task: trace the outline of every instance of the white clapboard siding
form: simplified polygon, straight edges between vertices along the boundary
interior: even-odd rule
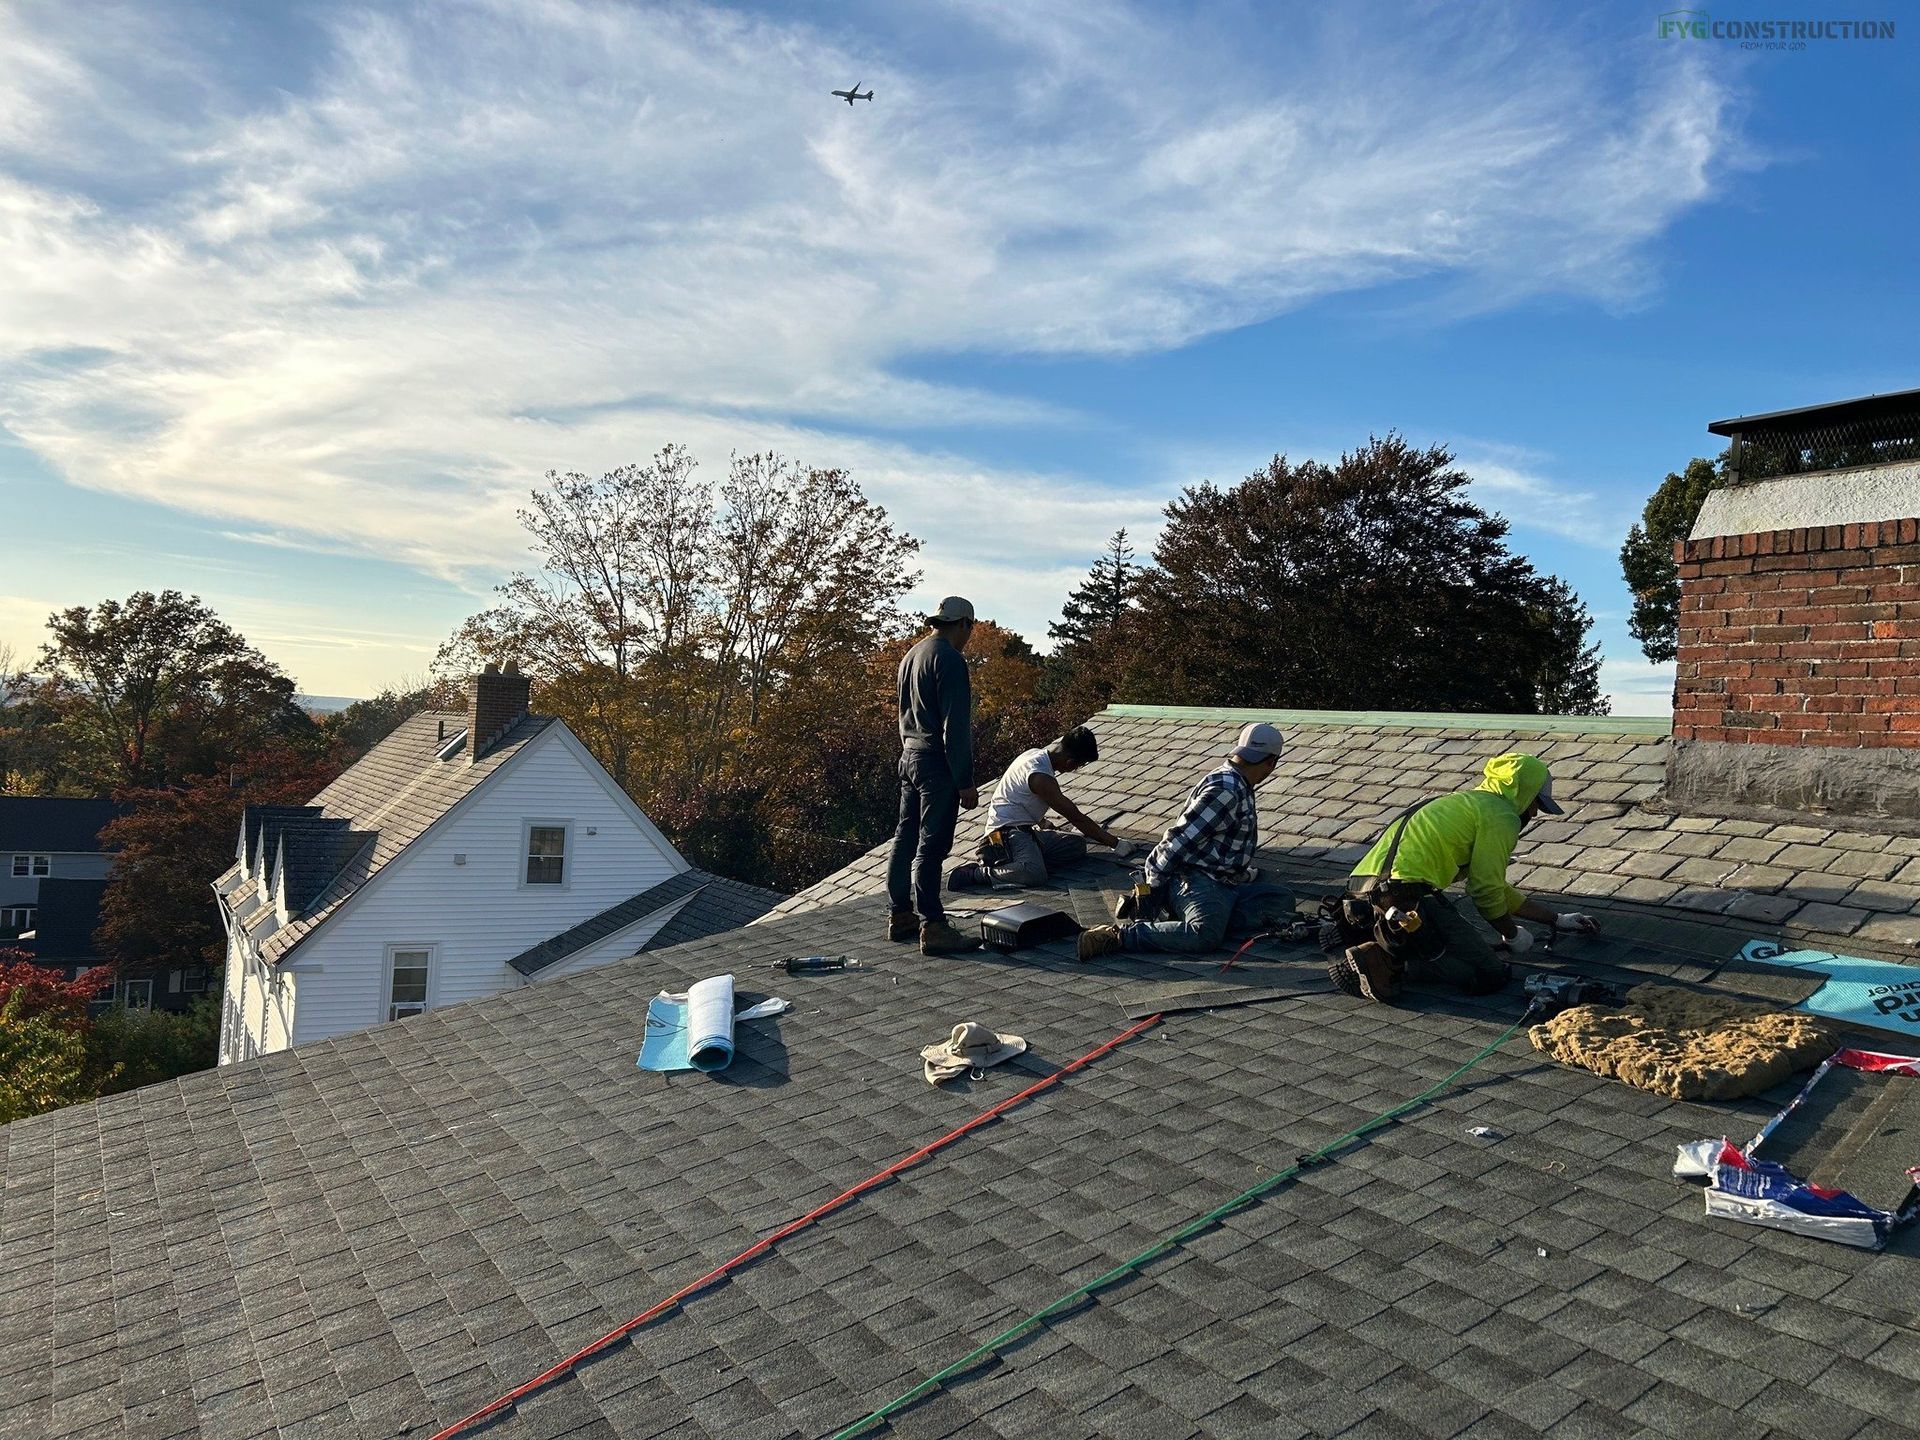
[[[530,741],[522,752],[397,857],[282,963],[291,969],[298,995],[292,1044],[385,1023],[388,1009],[387,956],[391,947],[431,946],[435,951],[428,1000],[435,1007],[490,995],[524,982],[505,962],[515,955],[688,867],[626,800],[565,727],[555,724]],[[565,822],[569,828],[566,886],[524,886],[526,822]]]

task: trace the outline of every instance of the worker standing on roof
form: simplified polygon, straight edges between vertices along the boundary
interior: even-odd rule
[[[1359,862],[1341,902],[1329,902],[1321,935],[1335,983],[1348,994],[1381,1001],[1392,999],[1407,964],[1426,965],[1443,980],[1467,994],[1488,994],[1508,982],[1506,958],[1443,892],[1458,880],[1509,956],[1527,952],[1534,937],[1519,921],[1530,920],[1564,932],[1591,933],[1599,928],[1593,918],[1575,913],[1558,913],[1524,896],[1506,881],[1506,872],[1521,830],[1539,814],[1559,815],[1547,764],[1532,755],[1507,752],[1487,762],[1479,786],[1421,803],[1398,818]]]
[[[1258,818],[1255,791],[1277,768],[1285,739],[1276,726],[1262,722],[1244,726],[1224,763],[1204,777],[1190,794],[1180,820],[1169,828],[1145,860],[1143,878],[1149,892],[1165,892],[1175,919],[1137,920],[1123,926],[1095,926],[1081,933],[1078,956],[1084,961],[1121,950],[1196,953],[1216,949],[1230,933],[1255,933],[1296,919],[1294,895],[1285,886],[1261,880],[1252,864],[1258,845]]]
[[[951,851],[959,808],[976,806],[980,798],[972,780],[971,680],[963,654],[974,630],[974,607],[962,597],[947,597],[927,620],[929,634],[911,647],[901,661],[897,678],[898,719],[901,742],[899,819],[888,868],[888,890],[891,903],[889,938],[902,943],[918,939],[924,954],[947,954],[975,947],[947,922],[941,899],[942,870]]]
[[[1007,769],[989,799],[985,833],[977,845],[975,861],[957,866],[949,877],[949,888],[960,890],[1002,885],[1029,887],[1044,884],[1050,870],[1084,856],[1086,839],[1119,850],[1121,842],[1098,822],[1085,816],[1065,795],[1057,777],[1070,774],[1099,757],[1097,738],[1087,726],[1077,726],[1048,746],[1023,752]],[[1059,814],[1081,834],[1076,837],[1044,826],[1049,809]]]

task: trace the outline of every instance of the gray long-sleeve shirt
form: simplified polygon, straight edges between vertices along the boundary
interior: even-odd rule
[[[972,787],[971,698],[970,674],[962,654],[943,637],[932,633],[911,647],[900,664],[897,682],[900,732],[903,750],[927,751],[944,757],[959,789]]]

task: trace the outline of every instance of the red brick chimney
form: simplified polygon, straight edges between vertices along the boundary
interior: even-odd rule
[[[1733,483],[1710,494],[1690,537],[1675,547],[1681,593],[1669,795],[1681,807],[1724,812],[1821,812],[1902,820],[1920,820],[1920,391],[1715,423],[1710,430],[1731,436]]]
[[[529,712],[530,681],[518,671],[517,664],[510,659],[503,668],[491,663],[468,683],[467,752],[470,762],[483,758],[511,726]]]

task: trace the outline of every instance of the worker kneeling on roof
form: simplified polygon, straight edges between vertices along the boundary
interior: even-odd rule
[[[1085,816],[1064,794],[1057,777],[1070,774],[1098,758],[1098,743],[1092,730],[1078,725],[1047,747],[1025,751],[1009,766],[989,799],[985,832],[976,848],[976,861],[955,867],[948,879],[950,889],[960,890],[1002,885],[1029,887],[1044,884],[1051,868],[1069,864],[1085,854],[1086,839],[1119,850],[1121,842],[1101,824]],[[1081,834],[1073,836],[1046,826],[1048,809],[1057,812]]]
[[[1528,919],[1561,930],[1590,933],[1598,928],[1590,916],[1556,912],[1525,897],[1505,880],[1520,830],[1540,813],[1563,814],[1552,796],[1549,767],[1531,754],[1507,753],[1488,761],[1478,787],[1422,802],[1398,818],[1371,848],[1351,876],[1346,896],[1324,903],[1321,938],[1335,983],[1348,994],[1380,1001],[1391,999],[1408,964],[1423,965],[1466,994],[1488,994],[1508,982],[1506,958],[1443,892],[1458,879],[1508,955],[1525,953],[1534,937],[1519,921]]]
[[[1204,777],[1190,794],[1182,818],[1166,832],[1144,861],[1143,881],[1151,909],[1161,895],[1174,918],[1162,920],[1137,919],[1122,926],[1096,926],[1081,933],[1078,955],[1083,961],[1120,950],[1195,953],[1217,949],[1230,933],[1253,934],[1296,919],[1294,895],[1284,886],[1263,880],[1252,864],[1258,845],[1258,817],[1254,789],[1273,774],[1281,755],[1284,739],[1277,727],[1263,722],[1244,726],[1224,763]]]

